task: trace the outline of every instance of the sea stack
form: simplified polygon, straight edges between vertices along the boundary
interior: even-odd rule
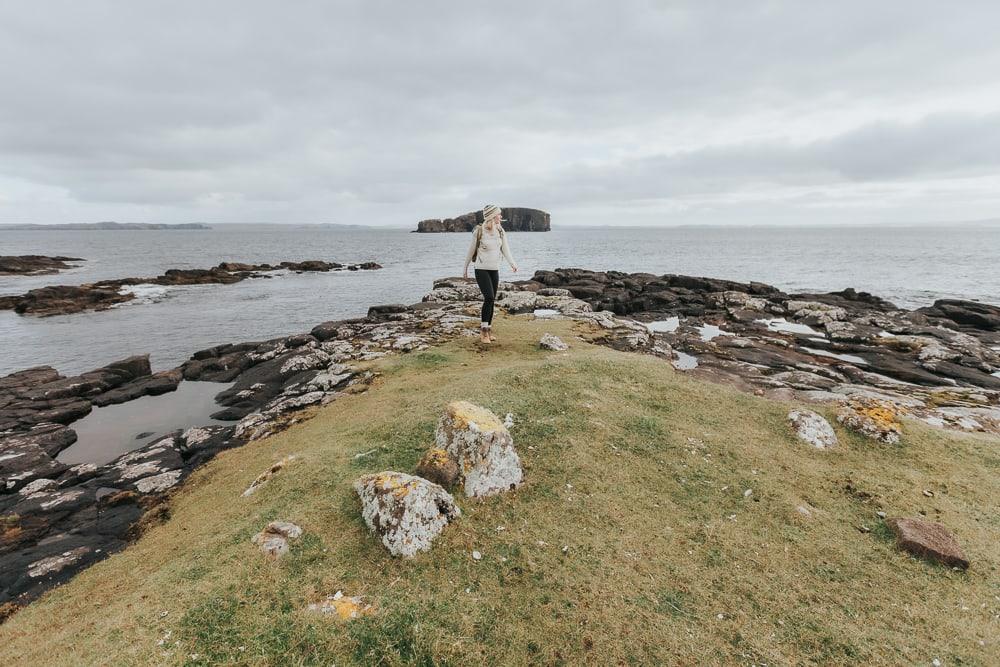
[[[516,207],[503,207],[502,216],[506,221],[501,224],[506,231],[550,232],[550,214],[544,211],[536,209]],[[467,213],[454,218],[438,219],[428,219],[420,221],[415,231],[423,233],[444,232],[468,232],[473,230],[475,226],[483,221],[481,210]]]

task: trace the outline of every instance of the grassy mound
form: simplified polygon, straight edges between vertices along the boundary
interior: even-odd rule
[[[284,433],[224,454],[197,472],[170,503],[171,517],[124,552],[94,566],[0,625],[0,661],[4,664],[700,664],[904,663],[988,664],[998,656],[1000,456],[997,439],[947,434],[908,420],[900,446],[876,445],[837,428],[842,445],[834,451],[816,451],[796,441],[785,421],[789,406],[684,377],[662,360],[596,347],[574,337],[589,330],[571,322],[505,318],[496,327],[502,340],[484,353],[471,339],[374,363],[384,374],[367,393],[344,397]],[[465,399],[516,418],[512,433],[525,465],[527,482],[518,492],[477,502],[457,496],[464,515],[437,539],[431,552],[410,560],[393,559],[368,532],[350,483],[361,474],[388,469],[410,472],[432,441],[437,418],[449,400]],[[925,514],[950,526],[973,563],[965,574],[900,554],[875,512],[881,508],[891,516]],[[292,520],[306,530],[284,559],[269,563],[250,540],[269,520]],[[349,621],[308,613],[305,606],[339,590],[376,605],[375,614]],[[300,457],[249,498],[240,494],[271,463],[292,453]],[[568,353],[542,352],[536,343],[544,331],[560,334],[574,346]]]

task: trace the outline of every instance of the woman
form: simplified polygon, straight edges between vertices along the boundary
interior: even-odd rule
[[[506,235],[501,225],[501,208],[491,204],[484,207],[483,212],[484,222],[473,231],[474,238],[468,251],[462,276],[467,279],[469,263],[474,261],[475,277],[484,299],[481,314],[481,342],[488,343],[496,340],[491,331],[495,299],[499,283],[499,267],[501,254],[516,273],[519,269],[512,258],[507,244]]]

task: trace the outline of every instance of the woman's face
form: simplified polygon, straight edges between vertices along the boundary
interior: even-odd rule
[[[497,226],[500,222],[500,217],[501,217],[499,212],[490,215],[487,221],[487,225],[491,227]]]

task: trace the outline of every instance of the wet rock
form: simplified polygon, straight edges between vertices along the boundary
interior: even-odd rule
[[[788,413],[788,419],[795,430],[797,437],[804,442],[818,449],[829,449],[837,446],[838,442],[835,432],[827,420],[817,413],[809,410],[794,410]]]
[[[421,551],[429,550],[434,539],[448,523],[459,517],[461,513],[450,494],[440,486],[419,477],[397,472],[388,471],[362,477],[354,483],[354,488],[361,501],[363,518],[368,526],[393,556],[413,557]]]
[[[470,497],[481,497],[509,491],[520,485],[523,479],[523,470],[511,436],[501,420],[488,409],[463,401],[456,401],[449,404],[439,420],[435,434],[435,447],[447,452],[457,465],[466,495]]]
[[[301,262],[283,262],[278,265],[262,264],[258,265],[224,262],[210,269],[170,269],[160,276],[152,277],[135,277],[102,281],[76,286],[61,285],[38,288],[18,296],[0,297],[0,309],[13,309],[16,313],[43,316],[74,313],[92,310],[105,310],[134,299],[136,294],[128,288],[137,285],[161,285],[165,286],[207,284],[230,284],[250,278],[265,277],[267,272],[283,269],[299,272],[308,271],[370,270],[382,268],[375,262],[347,265],[316,260],[308,260]]]
[[[944,318],[960,325],[988,331],[1000,331],[1000,307],[978,302],[950,299],[936,300],[932,306],[918,309],[919,312],[930,316]]]
[[[898,444],[902,429],[902,425],[899,419],[900,411],[894,404],[873,398],[857,397],[848,401],[838,412],[837,419],[841,424],[866,437],[887,444]]]
[[[558,337],[552,334],[546,333],[540,339],[539,346],[543,349],[554,351],[564,351],[569,349],[569,346]]]
[[[459,469],[457,461],[444,449],[432,447],[424,455],[418,463],[416,470],[417,475],[424,478],[445,488],[451,488],[459,479]]]
[[[299,538],[302,534],[302,529],[293,523],[280,521],[271,521],[265,529],[258,533],[252,538],[252,542],[260,547],[261,551],[272,558],[279,558],[287,553],[289,549],[289,541]]]
[[[181,369],[173,369],[131,381],[119,387],[95,396],[91,400],[92,404],[99,407],[114,404],[123,403],[147,395],[158,395],[174,391],[177,389],[183,377]]]
[[[85,260],[81,258],[61,256],[25,255],[18,256],[0,256],[0,276],[12,275],[23,276],[54,274],[66,269],[77,268],[76,265],[68,264],[68,262],[80,262]]]
[[[970,564],[954,537],[943,525],[916,518],[889,518],[886,523],[896,536],[898,547],[920,557],[935,561],[951,567],[967,569]]]

